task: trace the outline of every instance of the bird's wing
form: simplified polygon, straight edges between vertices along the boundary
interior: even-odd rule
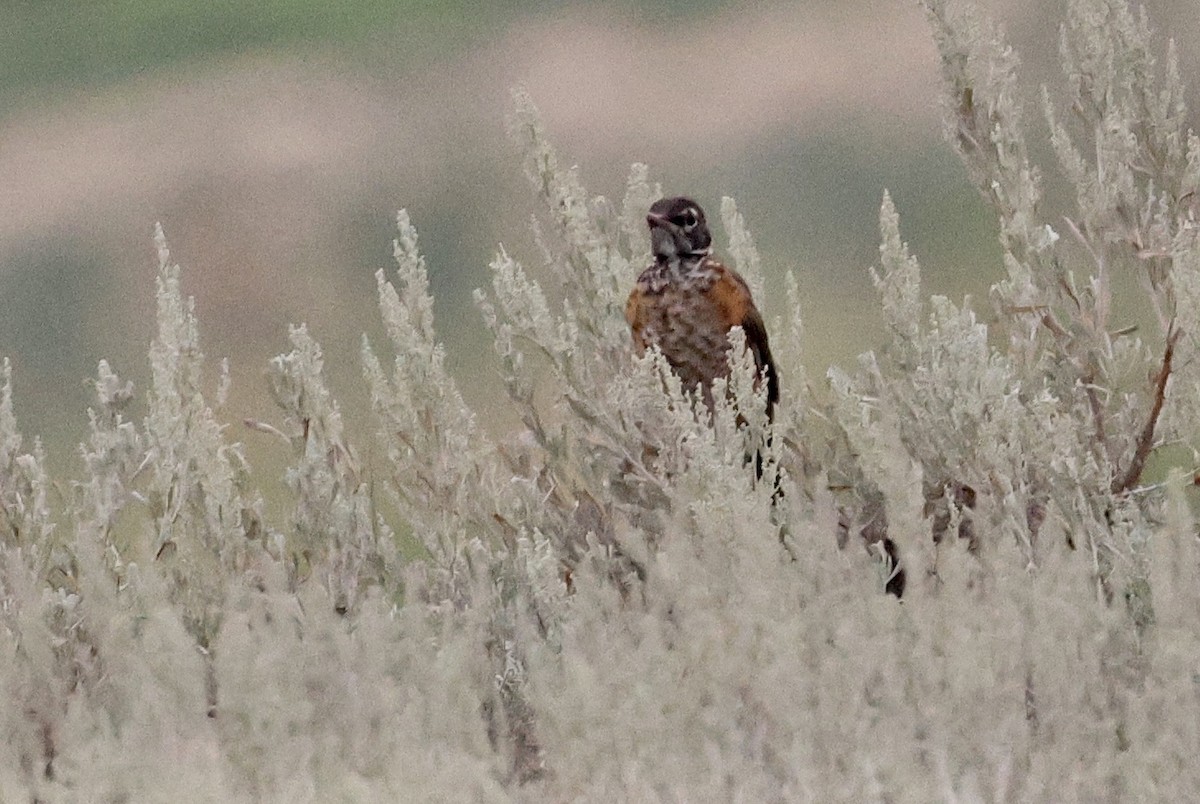
[[[625,316],[630,328],[636,351],[640,354],[644,351],[646,344],[643,334],[646,313],[646,309],[643,300],[643,296],[640,286],[635,285],[627,300],[625,311]]]
[[[777,370],[770,350],[767,332],[761,314],[752,304],[741,323],[746,339],[747,345],[755,360],[756,367],[760,373],[765,375],[767,386],[766,411],[768,418],[773,420],[774,407],[779,400],[780,392]]]
[[[770,350],[768,335],[761,315],[755,305],[745,280],[734,271],[721,265],[722,270],[712,292],[723,317],[729,327],[741,326],[745,334],[747,347],[754,358],[757,370],[765,376],[767,384],[767,403],[766,410],[769,418],[773,416],[774,405],[779,401],[780,390],[777,370]]]

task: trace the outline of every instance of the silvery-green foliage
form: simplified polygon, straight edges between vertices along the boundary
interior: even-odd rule
[[[272,359],[267,376],[272,396],[286,414],[285,434],[296,456],[296,465],[290,467],[285,478],[296,498],[291,531],[291,552],[297,575],[316,573],[326,587],[340,612],[355,607],[367,586],[374,584],[389,586],[394,593],[397,576],[397,546],[391,530],[374,511],[368,480],[345,438],[340,410],[324,383],[322,350],[303,325],[291,329],[292,352]]]
[[[0,644],[0,790],[38,800],[532,800],[1187,800],[1199,785],[1195,663],[1200,651],[1200,550],[1181,472],[1150,489],[1128,480],[1142,453],[1169,439],[1194,443],[1200,385],[1192,360],[1200,284],[1189,197],[1200,180],[1200,149],[1184,125],[1170,54],[1159,82],[1147,26],[1121,3],[1074,2],[1066,31],[1067,91],[1088,109],[1051,125],[1063,173],[1080,188],[1075,212],[1062,221],[1041,211],[1041,177],[1026,149],[1014,54],[968,8],[930,3],[947,75],[953,138],[998,215],[1007,273],[992,291],[993,319],[943,297],[926,297],[890,197],[880,210],[881,260],[872,274],[889,336],[851,372],[832,372],[828,404],[804,382],[801,283],[788,276],[786,326],[769,325],[785,383],[771,426],[741,330],[730,332],[730,376],[714,389],[712,409],[684,389],[659,351],[634,356],[623,314],[624,298],[649,254],[644,211],[661,193],[642,164],[632,168],[619,209],[586,193],[577,170],[562,168],[527,97],[518,94],[513,125],[539,202],[533,263],[500,247],[478,299],[519,429],[499,434],[467,407],[438,339],[425,261],[408,215],[399,214],[395,269],[376,280],[387,343],[362,345],[379,446],[363,452],[350,445],[314,334],[297,326],[266,376],[283,421],[246,424],[291,446],[289,509],[277,524],[263,523],[247,466],[221,423],[229,369],[204,393],[198,322],[160,237],[159,308],[146,420],[128,419],[136,389],[100,362],[78,482],[67,496],[48,482],[39,448],[23,453],[6,363],[0,394]],[[897,541],[910,580],[903,604],[884,594],[879,561],[838,539],[852,529]],[[1157,332],[1117,332],[1116,271],[1136,271],[1158,317]],[[770,282],[740,214],[724,201],[725,252],[757,289]]]
[[[398,215],[399,236],[394,244],[397,285],[390,283],[382,270],[376,274],[380,310],[394,358],[390,373],[364,336],[362,351],[365,373],[388,462],[386,487],[445,582],[448,598],[463,594],[470,579],[469,561],[473,552],[485,557],[495,546],[488,537],[495,527],[488,504],[500,482],[495,475],[495,450],[488,436],[480,429],[444,365],[444,349],[434,336],[432,305],[424,259],[418,251],[416,232],[403,210]]]
[[[960,498],[944,510],[947,517],[989,516],[989,531],[1007,533],[1023,545],[1028,561],[1034,561],[1030,516],[1044,517],[1047,488],[1060,488],[1047,482],[1058,468],[1072,474],[1069,488],[1082,483],[1093,493],[1104,493],[1103,480],[1084,435],[1074,427],[1063,428],[1060,407],[1045,383],[1025,383],[1009,355],[989,344],[988,329],[969,308],[957,306],[944,297],[933,296],[927,305],[921,301],[919,267],[900,238],[897,213],[886,195],[881,213],[881,270],[873,275],[892,337],[883,355],[863,354],[856,378],[836,376],[841,418],[855,452],[864,456],[882,455],[875,443],[888,440],[878,428],[892,432],[892,445],[899,444],[922,473],[927,501],[937,508],[943,495]],[[887,466],[872,466],[869,456],[862,462],[873,485],[889,483]],[[953,529],[966,536],[975,525],[961,522]],[[964,504],[963,489],[971,489],[980,499]],[[893,501],[899,497],[894,493],[883,495]]]
[[[732,265],[746,280],[754,298],[763,299],[765,295],[764,287],[765,281],[763,274],[760,255],[748,229],[744,218],[738,210],[735,200],[729,197],[722,197],[720,211],[722,224],[728,238],[728,250]]]
[[[66,513],[72,530],[62,538],[44,540],[52,559],[36,576],[31,570],[17,576],[9,562],[4,580],[5,610],[11,619],[4,633],[7,657],[2,679],[13,716],[3,726],[11,750],[4,759],[7,789],[28,789],[44,799],[62,799],[86,789],[101,799],[143,795],[182,795],[208,775],[202,757],[169,779],[156,780],[142,772],[138,757],[170,747],[197,745],[211,739],[208,711],[209,687],[195,635],[186,629],[187,615],[171,602],[165,577],[141,574],[137,560],[150,558],[138,518],[145,516],[139,492],[131,490],[146,459],[140,432],[122,414],[134,395],[132,385],[121,381],[102,360],[95,380],[96,406],[89,411],[90,436],[80,450],[86,472]]]
[[[635,469],[622,484],[630,495],[642,497],[658,492],[652,473],[645,469],[639,447],[626,437],[629,424],[617,420],[623,412],[604,406],[600,397],[618,376],[628,354],[628,336],[623,316],[631,265],[620,246],[623,238],[648,255],[648,241],[644,235],[645,200],[653,195],[644,166],[634,166],[628,181],[624,211],[615,216],[605,198],[588,198],[576,170],[563,168],[547,139],[530,98],[517,92],[511,128],[526,154],[526,169],[548,219],[545,226],[535,218],[535,233],[559,303],[552,313],[546,292],[505,252],[493,262],[492,295],[476,294],[486,322],[492,331],[505,383],[537,448],[546,452],[550,471],[570,462],[587,473],[581,478],[552,476],[542,481],[573,495],[578,487],[598,501],[608,494],[596,494],[613,480],[613,465],[626,460]],[[548,363],[548,380],[554,387],[551,410],[544,410],[533,398],[538,365],[534,360]],[[568,412],[588,425],[593,437],[582,441],[567,426],[547,417],[547,413],[561,420]]]
[[[609,580],[622,596],[648,594],[669,534],[678,550],[700,549],[708,534],[708,556],[737,548],[737,534],[748,529],[762,537],[764,553],[779,561],[784,552],[771,517],[771,485],[755,483],[747,464],[747,449],[760,445],[766,470],[773,473],[779,457],[772,445],[763,445],[765,398],[754,388],[754,368],[740,337],[730,344],[734,370],[728,390],[716,388],[717,406],[711,413],[694,394],[685,394],[662,355],[653,350],[634,358],[623,310],[632,280],[649,259],[643,216],[660,190],[650,185],[645,166],[633,166],[621,211],[615,211],[605,199],[588,197],[575,170],[562,169],[528,97],[518,92],[512,130],[527,152],[526,168],[544,210],[534,224],[548,282],[545,286],[503,249],[492,262],[492,288],[476,297],[491,332],[506,386],[526,431],[501,446],[518,506],[503,521],[525,523],[517,532],[542,538],[546,566],[563,566],[567,578],[587,572]],[[522,629],[511,630],[520,671],[504,675],[518,691],[526,684],[525,663],[562,641],[578,604],[559,578],[539,583],[527,566],[518,566],[513,576],[518,587],[530,588],[539,639],[521,638]],[[757,255],[731,202],[726,214],[738,240],[737,258],[757,277]],[[521,697],[520,717],[538,702]],[[683,592],[672,587],[654,591],[672,598]],[[536,729],[542,721],[530,710],[529,721]]]
[[[556,508],[586,512],[585,529],[564,521],[547,532],[574,533],[567,546],[573,550],[590,534],[606,541],[621,521],[641,522],[666,506],[665,479],[690,467],[698,472],[704,461],[696,459],[696,445],[711,440],[712,431],[692,399],[684,399],[664,361],[651,354],[630,373],[630,345],[624,309],[633,277],[650,261],[644,214],[661,189],[651,185],[645,165],[632,166],[621,211],[615,211],[604,197],[589,198],[575,169],[562,168],[527,94],[517,92],[511,130],[526,152],[526,170],[542,203],[546,224],[535,221],[535,231],[553,287],[549,293],[504,251],[493,262],[492,293],[476,296],[495,340],[505,382],[531,437],[546,457],[543,483],[567,503]],[[722,205],[736,258],[755,283],[762,285],[757,253],[732,200]],[[535,395],[537,369],[545,365],[545,390]],[[676,400],[664,407],[661,394],[664,387]]]
[[[55,645],[62,642],[62,633],[55,623],[61,609],[69,609],[72,602],[52,593],[45,585],[53,528],[47,495],[49,490],[40,449],[36,443],[33,454],[20,451],[23,443],[12,405],[12,369],[6,358],[0,369],[0,557],[0,621],[3,625],[3,664],[0,668],[0,681],[8,706],[18,708],[20,716],[3,718],[3,736],[10,748],[0,765],[1,778],[16,789],[34,786],[47,759],[42,748],[44,733],[61,723],[63,701],[69,686],[62,674],[46,674],[58,664]]]
[[[451,622],[431,616],[419,601],[397,608],[391,599],[367,590],[353,610],[339,615],[336,599],[323,582],[301,582],[292,589],[281,571],[265,577],[262,586],[235,588],[214,652],[215,671],[221,696],[216,745],[231,797],[245,801],[432,800],[442,797],[484,801],[503,801],[504,762],[490,746],[480,711],[480,702],[491,693],[490,663],[481,645],[487,630],[487,611],[468,612]]]
[[[12,367],[6,357],[0,365],[0,518],[0,539],[5,549],[21,551],[36,571],[43,571],[50,558],[51,538],[54,526],[48,502],[49,482],[45,469],[45,456],[40,441],[35,441],[31,452],[22,452],[23,438],[18,429],[12,403]]]
[[[1015,537],[1028,561],[1036,564],[1036,541],[1047,521],[1092,555],[1097,583],[1111,595],[1113,576],[1136,577],[1144,564],[1139,552],[1160,496],[1142,488],[1147,459],[1161,444],[1195,441],[1196,397],[1181,390],[1195,387],[1193,360],[1199,336],[1185,295],[1196,282],[1194,195],[1195,136],[1185,126],[1183,95],[1173,48],[1159,71],[1148,24],[1122,0],[1072,1],[1062,36],[1066,107],[1044,88],[1043,103],[1060,168],[1076,191],[1075,209],[1057,218],[1042,209],[1043,171],[1031,159],[1016,54],[968,3],[932,0],[926,4],[942,63],[948,135],[982,194],[997,215],[1006,276],[989,293],[998,323],[990,328],[969,310],[937,296],[922,304],[916,260],[900,239],[897,211],[885,195],[881,217],[881,268],[873,274],[891,336],[887,348],[864,356],[858,374],[837,381],[842,424],[855,451],[865,455],[866,431],[888,425],[923,474],[924,495],[935,539],[951,528],[975,542],[977,519],[988,521],[987,533]],[[1133,277],[1155,313],[1149,332],[1130,326],[1135,306],[1116,294],[1116,283],[1128,288]],[[885,482],[864,457],[868,488]]]
[[[124,485],[139,468],[139,463],[144,457],[142,438],[134,423],[125,419],[124,412],[134,397],[133,383],[123,382],[104,359],[98,363],[97,376],[93,386],[96,393],[96,407],[89,409],[89,439],[79,450],[87,472],[86,484],[82,490],[87,510],[103,527],[109,526],[128,501]]]
[[[248,478],[240,444],[228,443],[201,387],[203,361],[193,300],[182,295],[179,266],[172,263],[161,227],[156,232],[159,263],[157,294],[158,331],[150,349],[152,376],[145,430],[148,481],[145,494],[152,522],[151,555],[171,568],[174,594],[186,610],[189,626],[202,646],[206,646],[219,628],[224,574],[244,568],[259,545],[253,540],[258,530],[260,499],[248,492]]]
[[[425,260],[418,250],[416,230],[403,210],[398,217],[399,236],[395,243],[397,286],[378,272],[379,304],[394,359],[389,373],[364,338],[364,369],[388,462],[385,485],[398,510],[427,554],[405,574],[407,598],[422,601],[450,622],[482,618],[478,648],[489,656],[496,684],[481,703],[493,733],[503,732],[513,772],[522,779],[538,772],[542,761],[519,680],[523,648],[522,623],[531,616],[538,624],[539,638],[554,638],[566,595],[560,553],[547,549],[542,513],[559,507],[546,504],[552,494],[516,443],[506,451],[496,446],[478,424],[444,365],[444,351],[435,336]],[[542,327],[546,308],[535,285],[521,282],[518,270],[509,273],[522,302],[523,323]],[[542,331],[555,344],[569,333]]]

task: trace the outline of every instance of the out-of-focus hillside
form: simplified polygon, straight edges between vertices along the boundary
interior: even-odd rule
[[[177,3],[15,4],[0,39],[0,177],[0,353],[14,360],[16,411],[25,432],[46,436],[54,465],[72,467],[71,445],[81,438],[88,379],[101,357],[141,386],[149,376],[144,353],[152,333],[153,223],[161,220],[199,308],[206,354],[230,358],[235,388],[226,414],[231,422],[274,415],[261,378],[267,358],[286,349],[287,323],[305,321],[326,349],[332,385],[354,421],[363,405],[358,352],[362,330],[374,331],[374,270],[388,266],[393,211],[406,206],[421,234],[452,367],[462,378],[469,402],[483,411],[499,386],[490,373],[490,349],[470,300],[498,243],[534,267],[538,259],[526,229],[530,195],[503,122],[512,85],[528,87],[564,157],[578,163],[589,189],[619,198],[630,162],[644,161],[669,192],[688,192],[713,209],[723,194],[736,197],[760,245],[769,277],[768,317],[782,314],[782,273],[795,270],[804,289],[809,348],[804,360],[815,375],[873,345],[879,331],[866,270],[877,254],[876,213],[882,189],[890,187],[933,291],[981,293],[1000,274],[993,227],[941,136],[935,52],[916,3],[515,5],[482,13],[467,5],[328,4],[277,0],[248,10]],[[1035,77],[1050,74],[1061,11],[1027,0],[991,4]],[[1200,63],[1195,17],[1182,2],[1146,3],[1155,26],[1178,39],[1185,76]]]

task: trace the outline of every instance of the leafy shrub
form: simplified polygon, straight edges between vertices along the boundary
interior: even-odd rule
[[[1200,140],[1187,128],[1174,55],[1159,70],[1148,25],[1119,0],[1074,0],[1063,34],[1066,105],[1043,93],[1054,153],[1077,194],[1073,211],[1051,220],[1041,210],[1042,173],[1030,159],[1011,49],[968,6],[929,0],[928,11],[943,63],[949,136],[997,217],[1007,275],[991,289],[991,322],[943,297],[925,299],[892,202],[883,198],[881,263],[874,273],[890,341],[820,389],[805,372],[798,282],[787,279],[791,321],[777,334],[786,394],[771,426],[734,332],[731,376],[711,412],[684,392],[659,354],[633,358],[621,310],[632,276],[649,258],[642,214],[660,191],[635,164],[620,208],[586,194],[575,171],[562,168],[527,97],[517,94],[513,123],[539,203],[540,281],[503,250],[492,263],[492,288],[476,294],[521,431],[495,439],[463,401],[436,338],[426,269],[411,221],[399,213],[395,274],[377,276],[387,352],[364,339],[362,352],[384,463],[368,473],[347,440],[316,342],[302,325],[267,373],[281,419],[247,423],[290,444],[292,515],[281,525],[265,521],[247,462],[218,419],[228,377],[206,394],[197,322],[161,235],[149,413],[141,424],[123,417],[135,390],[100,362],[81,482],[56,497],[37,442],[27,453],[12,412],[9,364],[0,387],[0,682],[9,705],[1,711],[0,790],[40,800],[714,799],[1180,799],[1196,789],[1199,554],[1182,473],[1155,485],[1142,480],[1150,453],[1168,444],[1196,451],[1199,257],[1194,219]],[[760,259],[732,200],[721,206],[732,262],[762,291]],[[1114,291],[1118,275],[1135,278],[1154,315],[1148,333],[1121,329],[1128,301]],[[882,590],[894,568],[863,548],[887,537],[898,546],[909,584],[902,604]],[[760,447],[774,492],[746,463],[747,445]]]

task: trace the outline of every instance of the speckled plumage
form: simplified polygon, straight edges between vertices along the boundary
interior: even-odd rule
[[[767,411],[770,416],[779,397],[778,379],[763,321],[743,277],[711,256],[710,239],[700,207],[685,197],[656,201],[648,217],[654,243],[656,261],[642,272],[627,302],[626,315],[638,353],[651,345],[657,345],[688,390],[699,388],[710,409],[713,403],[711,384],[715,378],[728,376],[728,333],[733,326],[742,326],[756,365],[767,381]]]

